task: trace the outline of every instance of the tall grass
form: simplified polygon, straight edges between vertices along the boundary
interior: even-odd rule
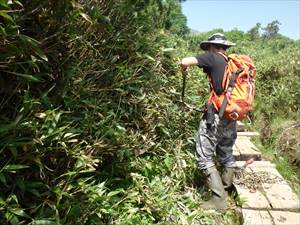
[[[195,122],[189,114],[183,114],[181,108],[173,102],[178,96],[177,62],[173,59],[174,46],[181,42],[177,36],[173,38],[167,30],[172,28],[172,21],[169,16],[172,9],[169,4],[179,4],[174,1],[58,1],[21,1],[1,1],[1,58],[0,62],[1,78],[0,180],[1,184],[0,201],[0,224],[145,224],[165,222],[171,217],[176,221],[196,218],[196,212],[181,211],[184,203],[172,209],[185,181],[179,181],[184,174],[182,169],[174,167],[179,183],[166,189],[164,185],[171,185],[167,178],[175,172],[170,170],[181,161],[176,162],[169,156],[177,148],[176,144],[190,136]],[[198,202],[197,198],[192,198],[185,204],[193,206]],[[173,196],[164,203],[166,190]],[[166,158],[166,165],[157,166],[158,162]],[[160,179],[160,171],[166,175],[166,182]],[[138,157],[147,154],[150,158]]]
[[[222,215],[202,211],[200,207],[201,195],[204,191],[202,178],[197,171],[193,158],[194,136],[201,115],[183,108],[177,101],[180,95],[180,75],[177,70],[180,57],[197,52],[192,44],[178,36],[186,32],[185,21],[177,1],[143,0],[117,1],[72,1],[68,0],[56,1],[14,1],[0,0],[0,52],[0,86],[0,224],[156,224],[238,224],[234,211],[230,210]],[[208,89],[206,78],[200,71],[192,70],[188,82],[187,101],[199,107],[204,104]],[[288,98],[289,105],[295,105],[294,98]],[[282,41],[283,45],[291,46],[288,41]],[[298,64],[294,63],[294,70],[298,71]],[[237,39],[242,34],[233,32]],[[286,79],[294,77],[292,71]],[[288,48],[282,47],[287,55]],[[297,115],[297,110],[290,108]]]

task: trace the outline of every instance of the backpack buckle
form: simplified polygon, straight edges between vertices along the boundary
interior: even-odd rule
[[[232,111],[229,115],[229,117],[233,120],[237,120],[239,118],[239,114],[235,111],[233,113]]]

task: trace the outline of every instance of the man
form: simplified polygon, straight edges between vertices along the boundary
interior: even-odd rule
[[[226,201],[227,194],[226,190],[232,186],[233,176],[233,169],[235,162],[232,153],[232,148],[237,136],[235,121],[230,121],[224,118],[219,118],[218,112],[214,109],[212,105],[209,105],[203,119],[201,120],[196,140],[196,158],[199,169],[202,170],[207,177],[207,183],[212,192],[212,197],[210,200],[203,203],[202,207],[206,209],[222,209],[226,208]],[[206,41],[200,42],[200,48],[206,51],[205,53],[199,56],[183,58],[181,62],[181,70],[185,71],[190,67],[188,66],[196,65],[201,68],[208,76],[210,81],[210,85],[217,95],[222,95],[222,84],[224,72],[227,65],[227,58],[225,54],[226,49],[235,45],[233,42],[227,41],[224,35],[220,33],[215,33]],[[224,169],[221,177],[216,167],[213,160],[215,152],[221,165],[222,165]]]

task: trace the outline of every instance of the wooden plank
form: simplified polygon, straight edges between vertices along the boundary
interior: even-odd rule
[[[237,135],[240,136],[248,137],[259,136],[259,133],[257,132],[237,132]]]
[[[234,145],[233,148],[233,155],[235,159],[236,160],[240,160],[240,153],[236,145]]]
[[[238,132],[242,132],[245,131],[245,124],[243,122],[239,121],[237,121],[237,130]]]
[[[239,159],[241,160],[245,160],[246,161],[252,158],[254,158],[256,160],[261,160],[262,157],[260,152],[254,151],[255,150],[251,151],[240,151],[240,155]]]
[[[269,167],[271,168],[275,168],[275,165],[269,161],[254,161],[253,163],[247,166],[247,168],[263,168],[261,169],[265,168],[266,170],[266,166],[268,169]],[[239,167],[243,166],[245,163],[245,161],[236,161],[236,165]]]
[[[247,160],[251,158],[253,158],[257,160],[260,160],[261,158],[261,153],[252,142],[251,142],[249,137],[240,137],[238,136],[235,143],[236,148],[239,150],[241,156],[240,159],[243,160]]]
[[[281,211],[269,211],[269,212],[273,219],[275,225],[300,225],[300,213],[293,212]]]
[[[270,211],[260,210],[242,209],[243,223],[241,224],[246,225],[300,225],[300,213],[283,211]]]
[[[257,151],[259,151],[255,145],[251,142],[250,137],[244,136],[238,136],[235,143],[237,146],[237,148],[241,150],[242,149],[249,149]]]
[[[233,151],[233,155],[235,159],[236,160],[242,159],[241,158],[241,156],[239,152],[235,151]]]
[[[248,199],[248,201],[245,207],[257,209],[264,208],[266,203],[264,200],[266,199],[272,209],[281,210],[288,210],[295,211],[300,208],[300,202],[297,196],[288,184],[276,169],[275,165],[267,161],[256,161],[251,164],[244,170],[247,172],[253,172],[259,175],[256,177],[260,177],[259,172],[265,172],[268,179],[262,179],[262,187],[261,191],[256,190],[256,192],[260,192],[260,194],[252,193],[244,187],[242,188],[237,185],[236,186],[238,193]],[[243,161],[237,161],[236,164],[239,167],[243,166],[246,163]],[[257,206],[254,198],[263,198],[257,201]],[[264,198],[261,197],[263,194]]]
[[[261,167],[256,166],[248,167],[252,170],[250,171],[257,172],[267,172],[270,177],[270,179],[282,180],[279,182],[282,183],[287,184],[287,183],[282,176],[278,171],[275,166],[276,165],[269,165],[271,166]]]
[[[263,184],[263,188],[265,192],[266,196],[270,203],[273,209],[284,210],[291,210],[295,211],[300,209],[300,202],[297,196],[288,184],[274,183],[276,184]]]
[[[247,166],[246,171],[251,172],[267,172],[272,180],[273,179],[277,178],[277,180],[283,180],[279,183],[286,183],[286,182],[282,176],[278,171],[276,168],[275,164],[274,164],[269,161],[254,161],[253,163]],[[239,167],[243,166],[245,163],[245,161],[236,161],[236,165]]]
[[[246,203],[243,205],[242,212],[244,222],[242,223],[245,225],[300,225],[300,215],[299,211],[300,207],[300,202],[297,196],[276,169],[275,165],[268,161],[255,161],[244,170],[251,172],[258,173],[263,172],[267,172],[270,179],[264,180],[262,181],[269,182],[275,181],[278,183],[262,183],[262,188],[253,193],[245,187],[236,184],[237,191],[242,198],[246,199]],[[239,168],[244,165],[246,161],[237,161],[236,164]]]
[[[268,211],[251,210],[247,209],[242,209],[243,223],[243,225],[274,225],[272,221],[272,218],[268,212]]]
[[[271,207],[266,197],[258,190],[254,191],[256,192],[252,192],[246,187],[244,187],[240,185],[235,185],[237,192],[242,200],[243,201],[245,201],[242,206],[242,208],[261,209],[271,209]]]

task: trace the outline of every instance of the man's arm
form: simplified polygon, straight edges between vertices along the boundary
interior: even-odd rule
[[[181,61],[181,69],[182,71],[186,71],[187,70],[189,66],[196,65],[198,65],[198,61],[196,57],[185,57],[187,58],[183,58]]]

